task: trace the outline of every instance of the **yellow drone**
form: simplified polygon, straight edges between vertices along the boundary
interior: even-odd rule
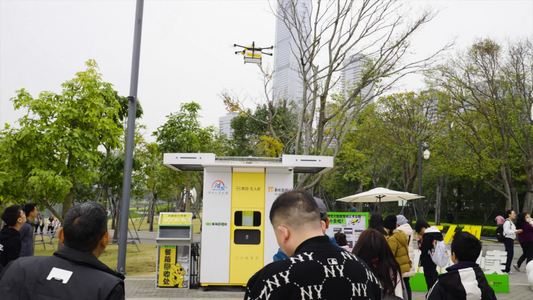
[[[273,46],[267,47],[255,47],[255,42],[252,42],[252,46],[243,46],[235,44],[234,43],[234,47],[240,47],[244,49],[241,51],[236,51],[235,54],[240,54],[244,56],[244,63],[252,63],[256,64],[261,65],[262,59],[262,54],[272,56],[272,53],[267,53],[262,50],[269,49],[273,49]]]

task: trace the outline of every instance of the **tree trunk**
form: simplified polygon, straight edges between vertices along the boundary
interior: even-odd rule
[[[190,212],[190,172],[186,172],[186,210],[184,211],[189,212]]]
[[[117,209],[115,211],[115,222],[116,228],[114,232],[113,237],[114,240],[118,240],[118,234],[120,230],[120,211],[121,210]],[[118,196],[115,202],[117,208],[120,207],[120,202]]]
[[[107,203],[108,197],[107,184],[105,183],[103,183],[102,188],[102,204],[106,210],[107,212]]]
[[[152,209],[153,201],[152,203],[153,195],[150,191],[149,196],[149,200],[147,210],[147,221],[146,221],[149,225],[152,221],[153,217]]]
[[[153,223],[156,198],[155,199],[155,194],[152,194],[152,196],[149,201],[148,214],[149,214],[148,221],[150,225],[149,226],[149,231],[152,232],[153,232]]]
[[[63,208],[61,216],[63,220],[68,211],[72,208],[74,196],[74,187],[72,187],[69,192],[65,197],[63,203]],[[73,182],[73,186],[75,184],[74,180]]]
[[[445,176],[443,176],[439,178],[438,182],[436,200],[435,219],[435,225],[440,225],[441,221],[440,214],[441,216],[441,207],[442,187],[445,180]]]
[[[509,182],[507,176],[507,172],[506,172],[504,163],[502,163],[500,167],[500,173],[502,177],[502,180],[506,197],[506,201],[505,210],[507,210],[511,209],[512,205],[512,196],[510,186],[509,187]]]

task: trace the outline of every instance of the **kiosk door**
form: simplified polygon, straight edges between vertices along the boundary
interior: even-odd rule
[[[246,285],[249,279],[252,275],[263,267],[264,247],[264,227],[265,195],[265,177],[264,168],[251,168],[242,171],[248,173],[239,173],[234,169],[232,176],[232,208],[231,231],[230,256],[230,283],[237,285]]]

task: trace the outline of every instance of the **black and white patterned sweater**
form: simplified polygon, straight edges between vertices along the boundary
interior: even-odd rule
[[[377,279],[364,262],[351,253],[330,243],[327,236],[317,236],[307,240],[298,246],[293,256],[270,264],[266,266],[251,277],[247,285],[244,300],[250,300],[261,299],[265,300],[288,299],[306,300],[313,299],[329,300],[334,299],[381,299],[381,290]]]

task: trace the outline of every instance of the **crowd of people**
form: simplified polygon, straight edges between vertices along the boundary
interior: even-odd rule
[[[107,230],[107,213],[104,207],[100,204],[92,202],[86,202],[75,206],[68,211],[64,218],[64,225],[56,232],[63,246],[51,256],[33,256],[33,228],[34,220],[39,217],[38,210],[35,204],[28,204],[23,207],[16,205],[11,206],[5,209],[1,217],[5,224],[0,233],[0,300],[23,299],[125,299],[124,282],[124,276],[113,271],[98,259],[109,243],[110,236]]]
[[[514,255],[514,244],[517,239],[522,249],[522,254],[518,260],[513,266],[516,271],[520,272],[522,264],[526,261],[526,266],[533,258],[533,220],[528,213],[521,213],[517,216],[514,210],[506,210],[506,218],[500,215],[495,218],[498,226],[502,226],[503,230],[502,231],[504,239],[505,250],[507,253],[507,258],[505,268],[501,271],[508,274],[512,274],[511,265]]]
[[[280,195],[273,204],[269,215],[280,248],[274,257],[274,263],[267,265],[250,279],[246,288],[245,299],[411,299],[412,295],[409,280],[415,273],[413,242],[414,232],[404,215],[389,215],[384,220],[380,214],[373,214],[369,220],[369,228],[363,231],[352,249],[348,247],[345,233],[337,232],[334,240],[324,236],[330,221],[323,201],[303,192],[293,191]],[[447,268],[447,273],[438,275],[436,266],[431,257],[435,241],[443,241],[443,234],[435,227],[429,225],[426,221],[418,220],[415,225],[421,252],[420,265],[423,269],[428,289],[427,299],[476,299],[491,300],[497,298],[476,261],[481,252],[481,242],[472,234],[465,232],[455,233],[451,248],[453,265]]]
[[[428,289],[427,299],[474,299],[491,300],[497,298],[476,261],[481,252],[481,242],[472,234],[465,232],[455,232],[451,246],[451,258],[454,264],[447,268],[447,273],[438,275],[435,262],[431,258],[436,242],[444,240],[442,233],[422,219],[416,222],[414,230],[403,215],[387,215],[384,220],[381,214],[373,214],[368,221],[369,227],[361,233],[352,250],[348,247],[345,233],[338,232],[333,239],[325,234],[330,222],[324,202],[300,190],[282,193],[273,203],[269,216],[279,248],[272,263],[267,265],[251,277],[245,290],[245,299],[395,299],[412,300],[409,279],[415,275],[413,244],[416,231],[418,238],[418,247],[421,251],[420,262]],[[105,208],[97,203],[89,202],[74,206],[65,216],[63,227],[57,231],[59,240],[64,244],[52,257],[33,256],[33,223],[44,227],[44,217],[40,215],[36,204],[28,204],[23,207],[15,205],[6,208],[1,217],[6,224],[0,233],[0,294],[3,299],[39,299],[43,295],[51,299],[124,299],[124,277],[105,266],[98,258],[107,246],[110,238],[107,228],[107,214]],[[519,214],[515,225],[513,211],[507,211],[507,217],[502,224],[505,237],[513,242],[517,234],[524,253],[515,266],[518,271],[522,263],[532,261],[533,241],[533,222],[528,214]],[[504,271],[509,272],[512,251],[507,252],[511,254]]]

